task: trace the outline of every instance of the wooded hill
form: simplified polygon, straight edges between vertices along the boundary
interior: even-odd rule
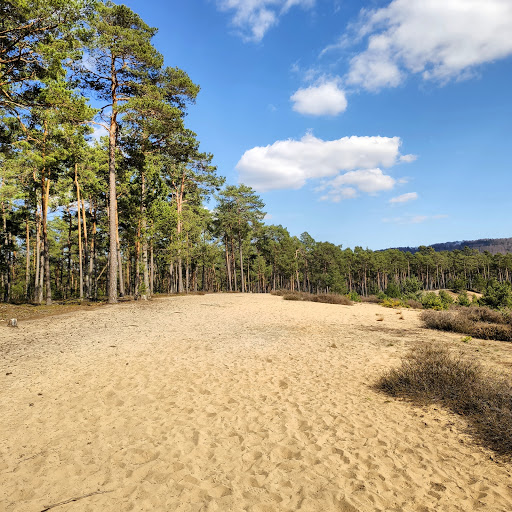
[[[81,299],[117,301],[119,296],[147,297],[157,293],[212,291],[268,292],[280,288],[313,292],[355,293],[364,295],[438,288],[483,289],[490,280],[509,282],[512,276],[512,255],[481,253],[474,248],[438,252],[423,246],[413,253],[392,249],[376,252],[361,248],[345,249],[332,243],[315,241],[308,233],[292,237],[285,227],[263,224],[264,204],[251,187],[227,185],[213,164],[213,154],[201,152],[196,135],[185,123],[188,108],[192,108],[200,87],[181,69],[163,66],[163,58],[151,41],[157,32],[126,6],[92,0],[14,0],[0,2],[0,298],[4,301],[47,302],[55,300]],[[104,128],[109,135],[95,141],[90,135],[97,126]],[[213,196],[217,202],[213,212],[204,206]]]
[[[466,247],[476,250],[482,253],[487,251],[491,254],[506,254],[512,252],[512,238],[499,238],[497,239],[486,239],[470,240],[431,244],[429,247],[431,247],[436,251],[447,251],[462,250]],[[419,247],[396,247],[399,251],[415,253],[419,251]]]

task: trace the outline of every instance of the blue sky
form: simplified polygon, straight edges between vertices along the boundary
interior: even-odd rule
[[[374,249],[468,239],[511,237],[509,214],[512,174],[512,0],[213,0],[128,0],[123,2],[160,30],[154,41],[168,65],[183,68],[202,90],[187,119],[188,126],[198,134],[202,150],[212,152],[220,173],[232,184],[243,182],[254,187],[267,205],[268,223],[285,225],[293,236],[308,231],[315,239],[353,247],[357,245]]]

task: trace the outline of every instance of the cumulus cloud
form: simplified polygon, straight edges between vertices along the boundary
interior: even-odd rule
[[[396,185],[396,180],[390,176],[383,173],[382,169],[377,168],[373,169],[364,169],[346,172],[325,183],[322,187],[330,189],[320,200],[330,200],[337,203],[343,199],[357,197],[358,191],[373,195],[379,192],[392,189]],[[348,188],[347,185],[353,185]]]
[[[411,193],[406,193],[399,196],[393,198],[388,201],[393,204],[400,203],[404,203],[415,200],[418,198],[418,194],[415,192],[409,192]]]
[[[387,7],[363,12],[358,31],[359,38],[367,38],[367,48],[352,59],[346,79],[347,84],[360,86],[369,90],[376,90],[386,87],[394,87],[402,83],[408,74],[420,74],[423,78],[444,82],[451,79],[463,79],[471,75],[479,65],[512,55],[512,2],[508,0],[393,0]],[[322,53],[337,46],[333,44]],[[343,38],[338,46],[346,44]]]
[[[233,25],[239,29],[243,38],[248,41],[252,41],[256,42],[261,41],[267,31],[278,23],[279,17],[285,14],[288,10],[294,6],[300,6],[304,8],[310,8],[315,4],[315,0],[217,0],[217,5],[220,10],[225,11],[233,11],[233,16],[232,21]]]
[[[319,116],[320,115],[337,115],[345,111],[347,107],[347,100],[344,92],[340,87],[340,79],[323,80],[315,85],[297,90],[290,99],[293,103],[293,110],[303,114]]]
[[[308,180],[321,179],[326,180],[318,190],[331,190],[325,195],[329,198],[353,197],[359,191],[371,194],[393,188],[396,181],[382,172],[380,167],[391,167],[399,162],[401,141],[400,137],[362,136],[345,137],[331,141],[325,141],[307,133],[301,140],[284,140],[262,147],[255,147],[245,152],[236,166],[241,181],[261,192],[276,189],[300,189]]]

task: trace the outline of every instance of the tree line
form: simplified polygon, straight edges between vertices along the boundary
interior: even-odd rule
[[[352,250],[326,242],[316,242],[310,235],[292,236],[284,227],[264,224],[264,203],[248,185],[226,185],[213,163],[213,154],[200,151],[196,134],[185,125],[187,111],[194,103],[200,89],[182,69],[164,66],[163,58],[151,41],[157,32],[125,5],[93,0],[3,0],[0,9],[0,300],[51,304],[52,300],[80,299],[117,301],[119,296],[147,297],[157,293],[178,293],[198,291],[268,292],[276,289],[366,295],[446,288],[482,290],[490,279],[511,282],[512,257],[468,249],[438,252],[423,246],[414,254],[392,249],[376,252],[358,247]],[[100,128],[106,135],[97,139],[93,133]],[[214,199],[214,207],[208,208],[210,199]]]

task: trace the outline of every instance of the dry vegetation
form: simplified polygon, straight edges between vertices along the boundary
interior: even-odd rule
[[[461,353],[452,353],[446,347],[426,345],[418,347],[403,358],[401,366],[387,372],[379,381],[375,387],[393,396],[405,398],[421,404],[439,403],[467,419],[471,431],[481,444],[492,449],[498,454],[510,460],[512,456],[512,389],[509,382],[501,373],[485,369],[476,361],[465,356]]]
[[[352,305],[352,301],[347,297],[343,295],[331,294],[314,294],[303,292],[289,292],[282,294],[284,300],[301,301],[306,301],[323,303],[345,305]]]
[[[97,307],[100,303],[85,302],[81,303],[77,301],[72,301],[65,303],[55,303],[51,305],[13,304],[1,303],[0,305],[0,323],[6,323],[10,318],[15,318],[19,320],[25,320],[34,319],[57,315],[78,311],[85,308],[92,308]]]
[[[504,341],[512,341],[512,320],[510,316],[500,312],[484,307],[463,307],[445,311],[424,310],[419,317],[427,328],[466,334],[481,339],[488,339]]]

